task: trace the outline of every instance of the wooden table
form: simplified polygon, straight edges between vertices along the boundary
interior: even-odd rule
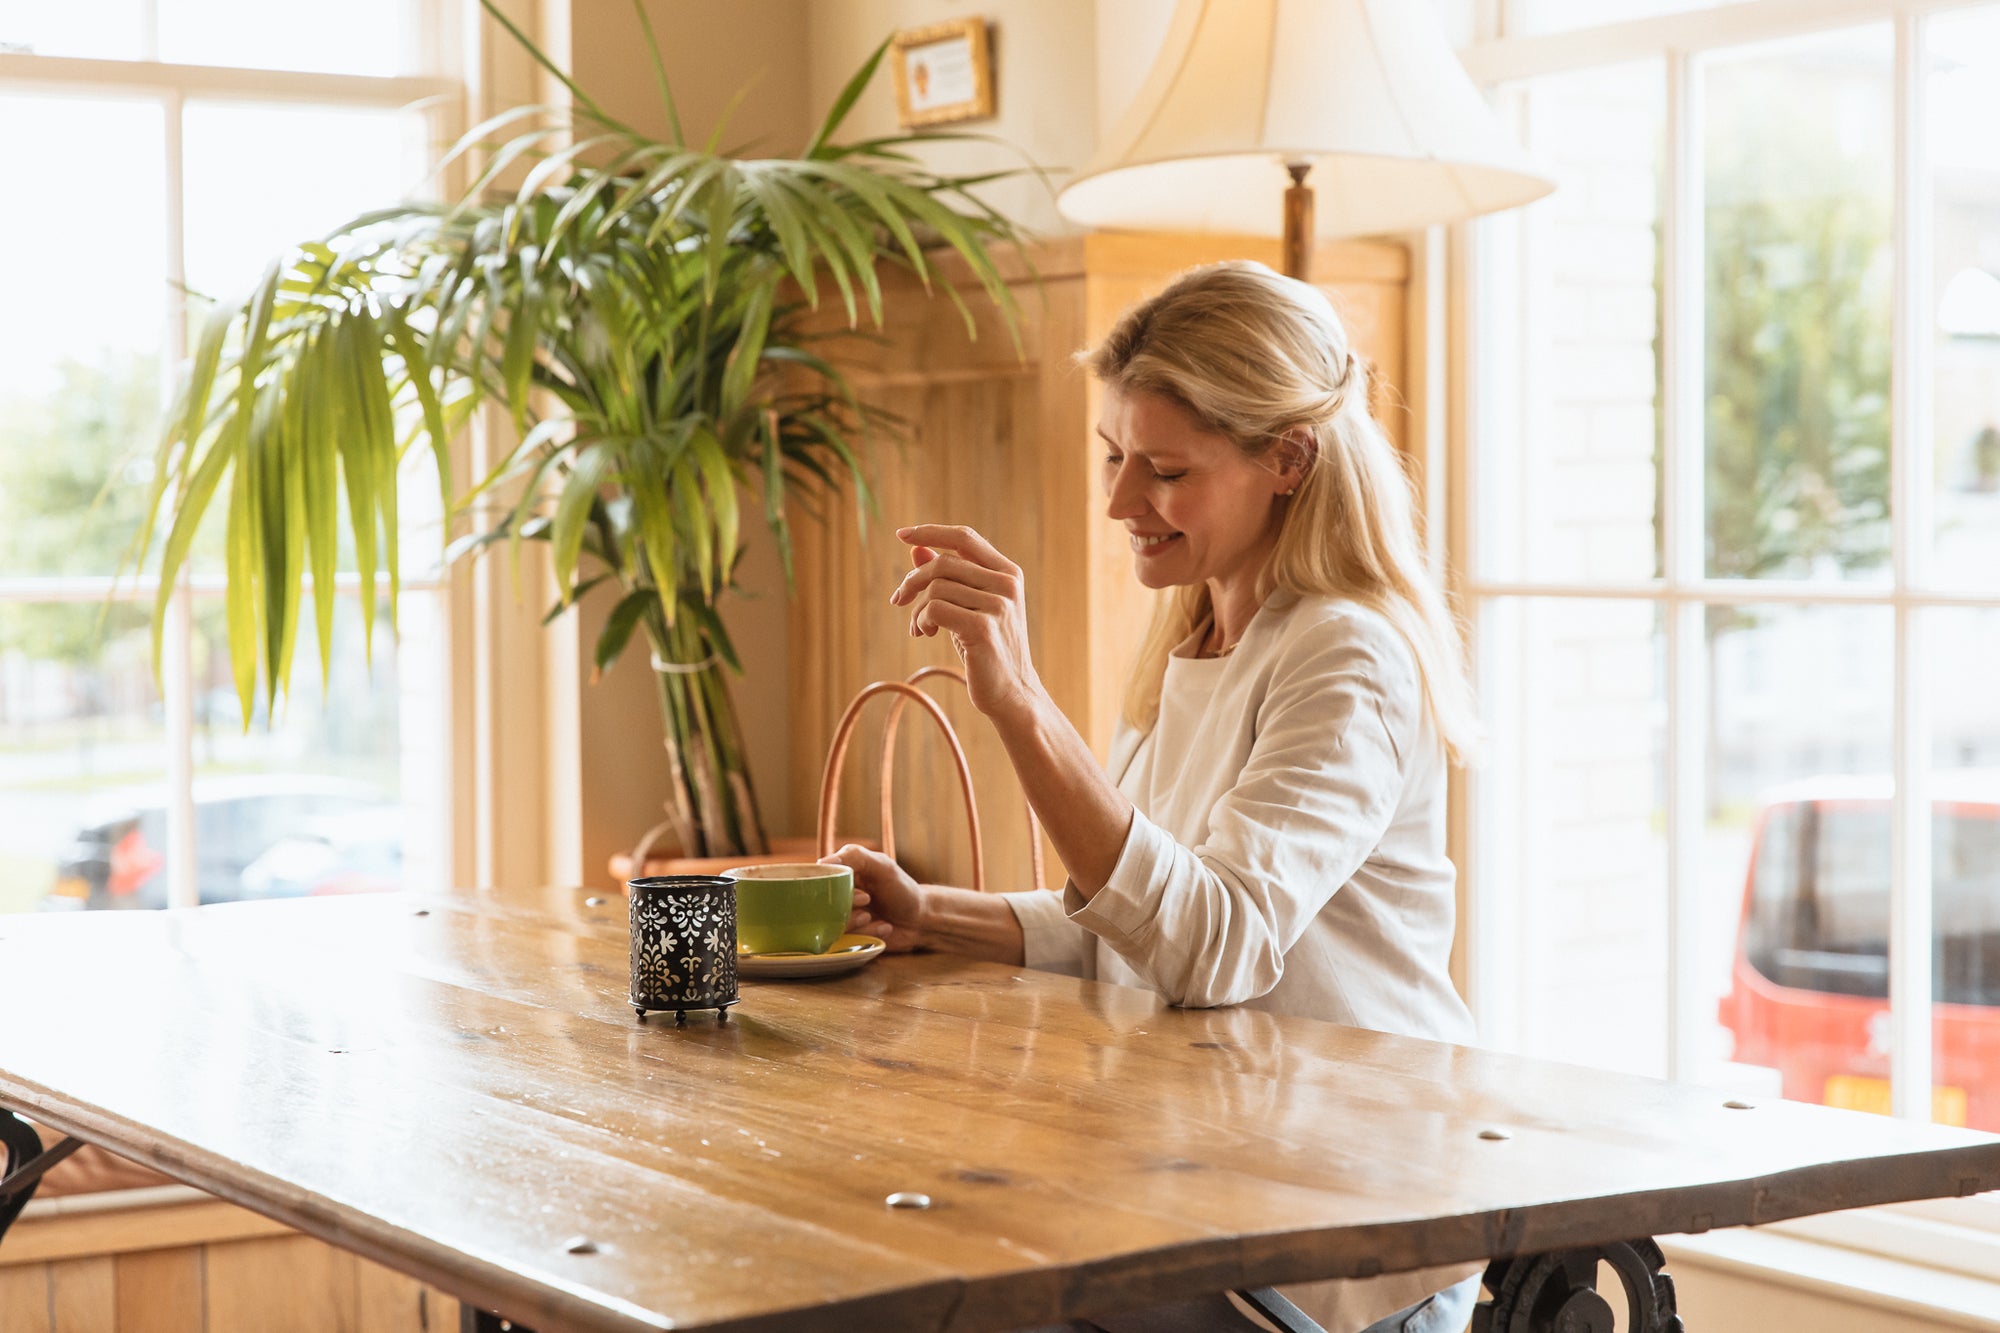
[[[541,1329],[1004,1329],[1236,1288],[1549,1252],[2000,1186],[2000,1138],[1773,1100],[1737,1110],[1718,1092],[1247,1011],[1176,1011],[1141,991],[938,957],[888,958],[844,979],[748,983],[731,1020],[636,1021],[628,1006],[624,899],[551,892],[293,901],[168,912],[0,919],[0,1103]],[[929,1195],[927,1211],[885,1207],[900,1192]]]

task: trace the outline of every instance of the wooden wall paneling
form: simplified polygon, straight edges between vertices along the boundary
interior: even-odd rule
[[[1101,673],[1099,636],[1077,630],[1090,624],[1101,533],[1094,524],[1074,522],[1074,514],[1102,511],[1099,450],[1094,428],[1096,387],[1087,372],[1075,362],[1075,353],[1087,344],[1089,285],[1078,262],[1068,274],[1045,283],[1047,323],[1036,381],[1037,401],[1033,422],[1038,455],[1030,472],[1038,478],[1041,491],[1037,504],[1042,577],[1028,591],[1038,632],[1034,646],[1036,667],[1052,697],[1102,757],[1109,730],[1100,738],[1094,720],[1101,712],[1094,685]],[[1049,887],[1060,888],[1067,874],[1051,843],[1043,839]]]
[[[460,1312],[457,1300],[404,1275],[292,1231],[284,1225],[216,1199],[192,1203],[29,1218],[11,1230],[0,1272],[0,1333],[284,1333],[455,1333]]]
[[[1037,382],[1027,374],[1008,373],[980,381],[941,385],[926,396],[923,428],[926,466],[911,470],[921,489],[905,496],[908,516],[930,515],[976,528],[1021,567],[1031,593],[1029,635],[1037,661],[1047,637],[1031,599],[1049,582],[1040,545],[1042,495],[1035,454]],[[970,883],[969,842],[948,751],[914,719],[901,733],[897,796],[899,851],[906,846],[909,865],[945,882]],[[1032,880],[1021,794],[1002,745],[959,687],[942,681],[935,691],[964,745],[973,774],[984,835],[989,889],[1026,889]],[[956,655],[945,638],[912,641],[921,660],[956,666]],[[892,566],[884,571],[885,585],[906,565],[901,543],[882,533]]]
[[[117,1333],[205,1333],[203,1289],[204,1285],[203,1252],[199,1246],[141,1251],[114,1257],[116,1325]]]
[[[906,439],[878,441],[869,462],[879,510],[864,544],[857,533],[850,500],[830,507],[824,521],[802,526],[799,545],[801,596],[793,608],[794,711],[803,761],[791,773],[794,809],[815,809],[825,749],[839,715],[856,691],[873,680],[903,678],[921,666],[956,663],[949,643],[908,637],[905,614],[887,604],[887,595],[910,565],[893,528],[914,521],[962,522],[983,531],[1037,578],[1040,492],[1035,467],[1036,364],[1020,358],[997,317],[979,305],[978,339],[968,341],[961,318],[945,296],[929,300],[912,280],[892,276],[884,281],[889,340],[848,361],[856,392],[904,418]],[[898,855],[915,874],[944,882],[970,883],[970,856],[954,771],[933,729],[907,713],[897,748]],[[954,685],[941,681],[932,688],[969,753],[981,815],[988,832],[988,874],[993,887],[1024,887],[1030,882],[1024,820],[1018,787],[997,741]],[[887,705],[877,703],[855,734],[840,798],[838,832],[871,836],[878,828],[880,738]],[[1039,346],[1043,304],[1025,281],[1019,288],[1024,356]]]
[[[1091,602],[1086,619],[1093,648],[1088,686],[1091,709],[1078,723],[1100,759],[1105,758],[1120,715],[1131,666],[1162,596],[1136,582],[1127,531],[1108,517],[1101,487],[1101,457],[1107,447],[1094,431],[1102,409],[1103,387],[1086,373],[1086,417],[1080,427],[1088,433],[1085,453],[1091,481],[1088,516],[1082,521],[1090,535],[1089,588]],[[1175,263],[1136,273],[1117,271],[1100,274],[1093,265],[1079,346],[1096,346],[1128,307],[1163,288],[1188,263]]]
[[[197,1245],[221,1241],[293,1234],[287,1226],[218,1199],[199,1198],[184,1203],[31,1216],[17,1220],[0,1251],[0,1264],[47,1261]]]
[[[836,497],[823,498],[824,513],[814,514],[799,506],[790,522],[793,553],[793,569],[788,616],[788,651],[792,736],[792,768],[783,778],[790,788],[790,805],[800,832],[812,833],[816,814],[820,764],[835,718],[827,713],[834,680],[831,634],[835,608],[832,596],[833,574],[829,567],[831,524],[838,522]]]
[[[1322,284],[1348,330],[1356,351],[1368,361],[1369,369],[1370,408],[1392,442],[1405,452],[1410,448],[1411,414],[1402,389],[1408,384],[1405,284],[1361,280]]]
[[[418,1280],[366,1260],[356,1260],[356,1333],[457,1333],[460,1315],[458,1302]]]
[[[952,378],[925,388],[857,386],[908,419],[910,435],[901,449],[886,444],[875,459],[880,516],[863,544],[850,520],[836,516],[816,536],[815,557],[834,577],[821,606],[845,608],[844,614],[819,630],[823,642],[832,646],[832,673],[816,682],[821,735],[828,736],[839,712],[858,689],[872,680],[903,678],[924,665],[952,665],[957,660],[947,641],[913,639],[906,633],[907,613],[888,604],[887,595],[909,567],[907,547],[894,537],[894,527],[919,520],[964,523],[981,531],[1020,563],[1033,584],[1039,585],[1038,481],[1022,446],[1032,431],[1036,395],[1033,382],[1012,366],[975,377]],[[970,848],[949,753],[926,721],[908,713],[899,734],[896,795],[899,855],[915,875],[945,882],[970,883]],[[993,886],[1025,886],[1030,880],[1019,790],[997,739],[955,685],[940,681],[930,687],[967,749],[984,826],[1006,825],[1008,836],[989,840],[988,873]],[[878,827],[880,739],[888,705],[877,702],[856,733],[840,795],[841,832],[872,834]],[[811,801],[819,775],[800,771],[798,797]],[[823,755],[824,739],[814,740],[814,753]]]
[[[1045,354],[1036,367],[1037,402],[1033,420],[1037,456],[1024,472],[1038,481],[1040,492],[1036,499],[1042,579],[1027,590],[1039,633],[1034,646],[1037,668],[1054,700],[1073,718],[1088,714],[1092,637],[1060,629],[1089,623],[1092,555],[1089,530],[1063,518],[1095,503],[1098,487],[1088,373],[1074,364],[1073,352],[1084,345],[1086,282],[1080,274],[1050,281],[1044,286],[1047,325],[1044,336]]]
[[[48,1265],[52,1333],[112,1333],[116,1326],[116,1280],[114,1260],[108,1256],[62,1260]]]
[[[1313,254],[1314,281],[1331,296],[1361,354],[1373,362],[1378,379],[1392,391],[1376,401],[1377,407],[1396,408],[1401,387],[1408,383],[1405,329],[1411,262],[1407,248],[1395,242],[1365,240],[1323,243]],[[1183,269],[1227,259],[1249,259],[1279,267],[1281,242],[1274,238],[1160,234],[1098,234],[1086,237],[1083,264],[1095,282],[1134,281],[1130,289],[1149,294]],[[1400,446],[1407,446],[1408,412],[1385,409],[1381,414],[1386,430]],[[1110,325],[1092,318],[1092,334],[1099,337]],[[1108,309],[1113,319],[1122,305]]]
[[[324,1333],[355,1328],[356,1302],[353,1256],[303,1235],[207,1246],[206,1258],[208,1333]]]
[[[49,1266],[41,1262],[0,1267],[0,1328],[9,1333],[51,1333],[51,1302]]]

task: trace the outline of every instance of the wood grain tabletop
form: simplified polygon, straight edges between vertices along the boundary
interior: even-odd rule
[[[1243,1010],[1179,1011],[1146,992],[938,956],[887,957],[843,978],[746,982],[727,1025],[706,1014],[636,1020],[629,1004],[625,899],[576,890],[279,901],[178,911],[0,918],[0,1103],[542,1329],[1003,1329],[1237,1287],[1391,1271],[2000,1187],[2000,1138],[1769,1099],[1738,1110],[1722,1092]],[[888,1208],[896,1193],[929,1195],[928,1210]]]

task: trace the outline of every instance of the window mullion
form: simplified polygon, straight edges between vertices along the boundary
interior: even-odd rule
[[[1891,464],[1891,552],[1897,589],[1923,586],[1930,543],[1929,326],[1929,215],[1923,67],[1923,19],[1905,11],[1896,20],[1896,109]],[[1929,611],[1902,603],[1895,612],[1894,782],[1889,936],[1890,1058],[1892,1108],[1898,1116],[1931,1119],[1932,1056],[1933,932],[1929,776],[1930,719],[1923,678]]]
[[[192,654],[192,589],[185,570],[172,599],[162,637],[162,687],[167,755],[167,902],[169,907],[191,907],[200,903],[193,788],[194,688]],[[163,96],[165,136],[165,238],[168,285],[163,392],[170,394],[175,371],[187,355],[185,283],[185,215],[183,181],[183,98],[177,90]]]
[[[1476,605],[1473,619],[1474,659],[1492,755],[1516,761],[1505,771],[1496,765],[1475,767],[1468,774],[1469,822],[1475,871],[1466,902],[1468,997],[1483,1044],[1499,1049],[1520,1050],[1524,1034],[1522,1018],[1530,942],[1522,922],[1521,900],[1527,821],[1522,814],[1527,692],[1522,667],[1524,608],[1520,602],[1483,600]]]
[[[1670,1079],[1692,1078],[1699,1064],[1698,1038],[1704,1027],[1694,1009],[1700,990],[1700,882],[1706,794],[1706,657],[1704,604],[1677,594],[1704,576],[1704,329],[1702,141],[1703,135],[1701,65],[1689,52],[1667,54],[1667,137],[1662,188],[1662,461],[1660,505],[1663,536],[1665,675],[1667,726],[1664,739],[1667,839],[1667,1068]]]
[[[1472,583],[1491,577],[1497,552],[1518,550],[1516,501],[1523,420],[1521,349],[1529,319],[1521,276],[1527,264],[1525,229],[1516,215],[1502,213],[1463,227],[1456,267],[1463,303],[1456,313],[1463,345],[1459,379],[1464,406],[1457,452],[1455,562],[1461,577]],[[1501,773],[1496,765],[1471,767],[1465,779],[1470,847],[1466,909],[1468,997],[1483,1041],[1501,1049],[1520,1049],[1526,960],[1520,896],[1522,854],[1521,773]],[[1469,596],[1473,658],[1494,757],[1520,757],[1522,689],[1519,603]],[[1497,110],[1519,132],[1523,109],[1518,97],[1502,94]]]
[[[193,794],[193,746],[192,593],[184,580],[170,601],[162,638],[162,683],[167,754],[167,907],[191,907],[199,904],[198,860],[195,844],[195,804]]]

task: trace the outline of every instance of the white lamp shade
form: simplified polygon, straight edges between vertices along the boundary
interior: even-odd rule
[[[1071,220],[1090,227],[1279,235],[1288,162],[1309,164],[1318,239],[1389,232],[1456,220],[1529,202],[1555,188],[1500,127],[1449,46],[1429,0],[1181,0],[1160,54],[1133,103],[1080,174],[1061,191],[1057,206]]]

